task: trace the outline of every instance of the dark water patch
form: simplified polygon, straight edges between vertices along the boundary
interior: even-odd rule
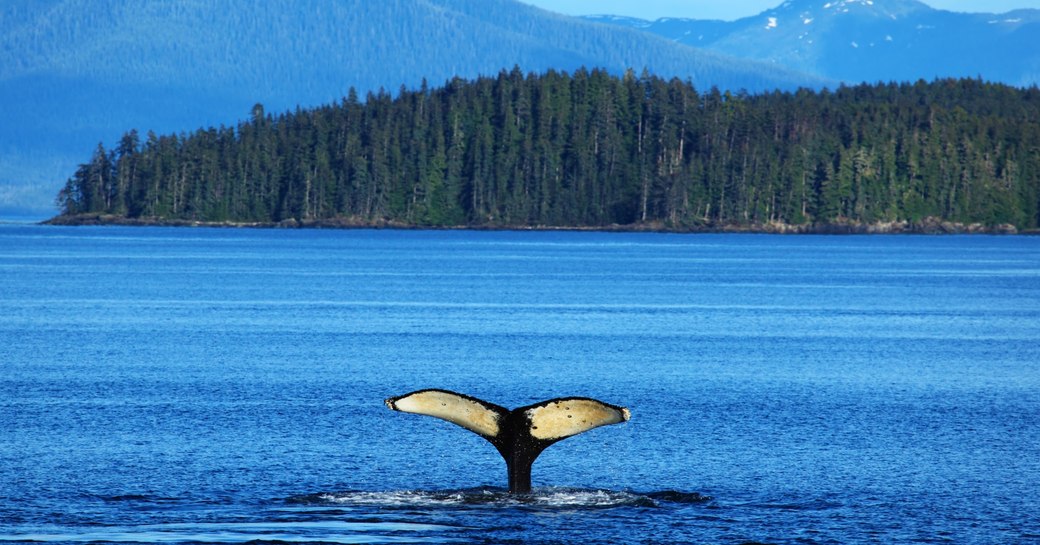
[[[95,498],[107,503],[128,503],[151,504],[170,504],[184,502],[183,498],[169,497],[152,495],[138,494],[125,494],[121,495],[99,495]]]
[[[709,502],[713,499],[711,496],[705,495],[695,492],[685,492],[673,490],[667,490],[663,491],[645,493],[646,496],[652,499],[670,503],[691,504],[697,504]]]

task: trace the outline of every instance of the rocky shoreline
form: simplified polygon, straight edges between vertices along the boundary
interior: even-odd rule
[[[705,233],[814,234],[989,234],[993,235],[1038,234],[1019,230],[1012,224],[986,225],[978,223],[966,224],[929,217],[916,221],[879,222],[875,223],[839,222],[792,224],[776,222],[741,224],[705,225],[677,228],[658,223],[593,226],[503,225],[426,226],[393,221],[362,221],[351,218],[340,218],[325,220],[302,220],[290,219],[277,222],[223,222],[157,218],[133,218],[112,215],[85,214],[81,215],[59,215],[42,223],[49,225],[80,226],[97,225],[197,227],[240,228],[261,228],[392,229],[493,230],[638,232]]]

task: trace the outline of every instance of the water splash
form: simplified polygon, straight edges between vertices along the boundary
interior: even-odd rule
[[[502,488],[484,488],[438,491],[411,490],[393,491],[364,491],[324,492],[288,498],[286,502],[294,505],[351,507],[356,506],[374,506],[386,508],[503,508],[538,509],[595,509],[629,507],[657,508],[670,504],[702,503],[711,501],[712,497],[693,492],[669,490],[644,493],[640,492],[558,487],[539,488],[528,494],[510,494]]]

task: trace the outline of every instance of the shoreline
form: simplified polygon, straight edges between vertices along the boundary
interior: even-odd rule
[[[186,220],[162,218],[140,218],[95,214],[82,214],[71,216],[56,216],[40,223],[46,225],[69,226],[136,226],[232,228],[283,229],[377,229],[432,230],[513,231],[579,231],[602,232],[648,232],[694,234],[719,233],[772,234],[823,234],[846,235],[895,234],[954,235],[959,234],[1000,235],[1037,235],[1040,231],[1017,229],[1014,225],[1006,224],[990,226],[978,223],[966,224],[929,217],[916,222],[906,221],[864,223],[847,221],[839,222],[792,224],[774,222],[750,224],[729,224],[694,226],[683,228],[670,227],[660,223],[592,226],[515,225],[470,225],[442,226],[411,224],[387,220],[375,222],[343,218],[324,220],[285,220],[278,222],[247,222]]]

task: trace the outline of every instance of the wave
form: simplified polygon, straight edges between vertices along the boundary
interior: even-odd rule
[[[467,489],[438,491],[418,490],[322,492],[286,498],[286,503],[295,505],[352,507],[357,506],[376,506],[384,508],[429,508],[448,507],[545,509],[593,509],[627,507],[640,507],[653,508],[676,504],[704,503],[711,501],[711,497],[695,492],[685,492],[670,490],[643,492],[557,487],[539,488],[528,494],[511,494],[502,488],[484,487]]]
[[[131,502],[136,503],[170,503],[182,501],[181,498],[150,495],[138,494],[124,494],[120,495],[96,495],[92,496],[104,502],[109,503]]]
[[[375,544],[388,543],[452,543],[464,540],[451,536],[459,528],[447,525],[393,521],[351,521],[323,520],[319,521],[280,521],[208,523],[204,522],[158,524],[134,526],[78,527],[55,527],[42,532],[0,534],[0,542],[89,544],[98,543],[167,543],[171,544],[192,543],[240,544],[283,543]]]

